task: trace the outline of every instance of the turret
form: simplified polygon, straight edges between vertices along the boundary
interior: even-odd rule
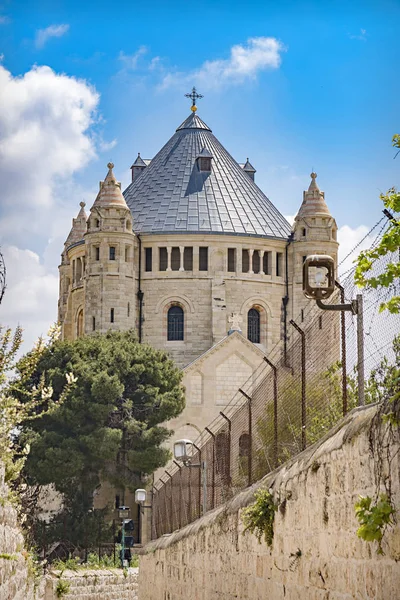
[[[131,167],[132,177],[132,181],[136,180],[138,176],[142,173],[148,165],[141,157],[139,152],[138,155],[135,161],[132,165]]]
[[[109,163],[107,177],[100,184],[99,192],[91,209],[85,239],[87,262],[85,300],[85,333],[96,331],[105,332],[110,329],[123,330],[136,327],[136,304],[134,254],[136,243],[135,236],[132,230],[132,217],[121,191],[121,184],[117,181],[113,172],[113,164]]]
[[[62,326],[62,337],[74,337],[78,333],[72,329],[72,322],[69,313],[72,309],[73,300],[72,297],[72,292],[83,286],[83,280],[85,268],[85,259],[84,236],[86,228],[87,215],[85,211],[85,203],[80,201],[80,209],[77,217],[72,220],[72,227],[64,244],[64,249],[61,255],[61,263],[59,267],[59,278],[60,284],[59,291],[58,314],[58,319]],[[68,311],[68,304],[70,308]]]
[[[320,190],[316,181],[317,174],[313,172],[308,190],[303,192],[303,201],[293,224],[292,264],[293,286],[293,318],[301,321],[303,311],[307,301],[302,292],[302,268],[305,258],[312,254],[328,254],[334,258],[336,271],[337,265],[338,246],[337,237],[337,225],[335,220],[332,216],[326,203],[324,192]]]

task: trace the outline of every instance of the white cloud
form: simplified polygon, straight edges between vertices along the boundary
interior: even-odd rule
[[[138,63],[142,56],[148,53],[148,48],[145,46],[141,46],[135,53],[131,55],[126,55],[122,50],[120,53],[118,59],[124,64],[124,69],[129,70],[136,70],[138,66]]]
[[[24,328],[24,351],[28,351],[32,347],[35,340],[42,334],[46,334],[51,324],[57,320],[58,277],[56,269],[50,271],[41,263],[38,255],[30,250],[22,250],[14,246],[5,246],[2,250],[7,270],[6,289],[1,307],[1,325],[14,328],[19,324]]]
[[[13,77],[11,73],[0,65],[0,102],[2,109],[0,116],[0,176],[3,182],[3,205],[10,207],[14,210],[19,206],[30,207],[45,206],[50,207],[53,201],[52,190],[55,179],[68,177],[77,170],[85,166],[95,155],[94,143],[88,132],[95,121],[96,111],[99,100],[99,94],[84,81],[55,73],[47,66],[35,67],[21,77]]]
[[[343,274],[354,266],[353,262],[357,257],[361,250],[369,248],[373,242],[374,236],[367,236],[370,228],[364,225],[353,228],[347,225],[344,225],[338,229],[339,255],[339,263],[343,262],[339,268],[339,274]],[[352,251],[356,245],[358,245],[356,249]],[[361,241],[365,236],[365,240]]]
[[[281,63],[281,55],[286,49],[282,42],[273,37],[254,37],[248,39],[246,44],[233,46],[230,50],[230,57],[226,59],[209,60],[204,62],[200,68],[189,73],[175,72],[168,73],[164,76],[160,87],[164,88],[190,81],[202,86],[202,90],[219,87],[225,84],[237,84],[250,79],[255,79],[258,73],[267,69],[278,69]]]
[[[35,44],[37,48],[42,48],[50,38],[55,37],[61,37],[68,32],[69,28],[69,24],[61,24],[57,25],[51,25],[44,29],[40,29],[36,31]]]
[[[97,122],[98,92],[84,81],[55,73],[48,67],[35,67],[20,77],[15,77],[0,64],[0,104],[3,109],[0,113],[0,174],[2,189],[0,232],[2,248],[7,268],[7,288],[1,308],[1,324],[15,327],[18,322],[25,329],[27,344],[46,331],[57,316],[58,275],[57,262],[73,218],[78,213],[80,200],[93,202],[97,190],[85,190],[74,181],[74,174],[96,156],[96,144],[100,138],[92,131]]]
[[[367,31],[364,29],[360,29],[360,33],[356,35],[350,34],[348,34],[349,38],[352,39],[363,41],[366,41],[367,37]]]

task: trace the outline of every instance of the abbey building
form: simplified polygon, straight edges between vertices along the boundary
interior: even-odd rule
[[[175,438],[196,438],[198,429],[207,425],[251,375],[271,349],[283,338],[288,321],[299,316],[306,302],[302,292],[302,262],[308,254],[329,254],[337,261],[336,222],[330,213],[313,173],[292,228],[255,182],[255,170],[247,159],[245,165],[236,162],[198,115],[194,106],[192,112],[152,160],[143,160],[139,154],[132,166],[132,182],[123,193],[111,165],[88,214],[83,203],[65,243],[60,268],[59,318],[64,339],[116,329],[135,329],[140,341],[167,351],[183,370],[186,390],[186,409],[170,426],[175,430]]]

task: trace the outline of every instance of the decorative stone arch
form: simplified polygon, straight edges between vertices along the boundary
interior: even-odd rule
[[[160,299],[157,304],[155,311],[157,314],[161,312],[164,314],[171,306],[176,305],[182,306],[185,312],[191,313],[195,312],[194,306],[191,300],[187,296],[179,295],[172,296],[165,296]]]
[[[77,309],[75,317],[75,324],[76,338],[78,338],[84,335],[84,311],[83,306],[81,306]]]
[[[271,329],[270,322],[273,318],[272,310],[269,303],[257,296],[253,296],[244,301],[241,307],[240,312],[242,319],[243,334],[248,340],[248,312],[252,309],[256,309],[260,314],[260,344],[266,348],[266,349],[271,347]]]
[[[188,315],[194,312],[194,308],[193,305],[188,298],[181,296],[171,296],[173,297],[164,298],[159,301],[156,307],[156,314],[158,314],[162,311],[162,331],[163,339],[169,344],[185,343],[187,341],[188,333]],[[173,340],[175,341],[168,340],[168,311],[175,306],[182,308],[184,321],[183,326],[183,340]]]

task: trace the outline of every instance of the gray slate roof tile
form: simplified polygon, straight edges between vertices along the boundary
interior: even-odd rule
[[[286,239],[290,233],[290,225],[241,167],[229,154],[212,133],[208,126],[193,112],[180,126],[172,137],[151,161],[140,176],[132,182],[124,192],[124,196],[133,216],[134,230],[138,233],[164,232],[221,233],[280,238]],[[198,171],[197,158],[205,149],[213,156],[211,173]]]

